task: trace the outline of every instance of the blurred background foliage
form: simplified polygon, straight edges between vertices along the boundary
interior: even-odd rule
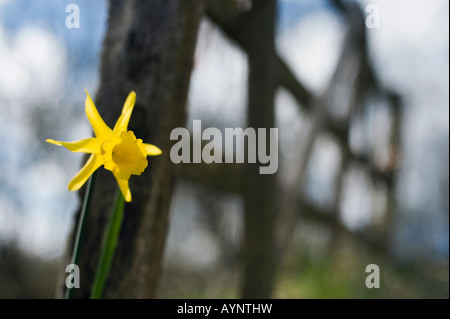
[[[345,14],[332,1],[278,0],[276,50],[292,74],[312,96],[331,97],[333,102],[328,104],[331,120],[325,120],[318,131],[307,103],[300,93],[287,84],[276,91],[276,122],[280,132],[280,185],[295,184],[301,194],[300,215],[285,223],[290,229],[276,278],[274,298],[448,298],[449,208],[449,33],[449,4],[446,0],[420,1],[342,1],[359,6],[362,13],[371,2],[380,8],[380,28],[365,30],[366,42],[361,50],[366,50],[367,68],[361,71],[374,77],[360,107],[351,111],[352,88],[359,92],[364,90],[355,72],[354,39]],[[106,29],[107,1],[53,1],[0,0],[0,298],[50,298],[54,296],[59,263],[78,202],[77,195],[66,190],[67,183],[81,164],[81,157],[45,145],[44,139],[75,140],[91,134],[84,114],[84,87],[94,93],[98,85],[98,71],[102,40]],[[187,167],[177,185],[171,208],[170,226],[159,293],[159,298],[239,298],[242,233],[243,199],[223,177],[215,171],[204,171],[205,175],[218,180],[214,187],[201,179],[195,169]],[[214,19],[204,17],[200,28],[188,100],[189,119],[186,126],[192,130],[192,119],[202,119],[202,127],[244,127],[246,114],[248,58],[236,39],[232,40]],[[373,262],[381,268],[381,289],[367,289],[365,267]],[[66,6],[71,3],[79,5],[80,29],[66,29]],[[252,1],[236,0],[233,5],[244,11],[250,9]],[[292,178],[299,165],[305,168],[300,182]],[[342,122],[350,112],[352,120]],[[357,155],[349,161],[347,152]],[[294,217],[281,213],[284,219]]]

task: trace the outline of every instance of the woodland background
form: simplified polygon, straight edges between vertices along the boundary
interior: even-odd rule
[[[130,123],[137,136],[162,148],[166,156],[151,159],[148,173],[132,182],[133,204],[128,206],[118,249],[106,291],[106,297],[135,298],[234,298],[238,297],[315,298],[448,298],[449,212],[449,7],[447,0],[419,1],[258,0],[120,1],[53,1],[0,0],[0,298],[50,298],[60,295],[81,195],[67,191],[66,185],[83,161],[82,156],[44,143],[45,139],[75,140],[92,134],[84,113],[84,87],[90,91],[107,123],[113,123],[129,90],[137,91],[137,104]],[[172,165],[169,158],[171,129],[182,125],[191,129],[193,119],[202,119],[202,127],[278,127],[280,136],[279,170],[277,175],[258,176],[257,165],[221,164]],[[88,296],[98,249],[115,186],[105,172],[100,174],[94,202],[98,212],[91,217],[85,252],[81,262],[82,287],[77,297]],[[365,266],[375,262],[381,269],[381,289],[365,288]],[[67,29],[65,7],[72,2],[80,7],[80,29]],[[380,28],[366,28],[366,6],[375,3],[380,10]]]

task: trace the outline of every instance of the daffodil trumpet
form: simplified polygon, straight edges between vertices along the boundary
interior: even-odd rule
[[[163,152],[156,146],[151,144],[143,143],[142,139],[137,139],[133,132],[128,130],[128,125],[136,100],[136,95],[134,91],[129,94],[125,102],[121,113],[113,129],[107,126],[98,111],[87,90],[86,95],[85,109],[87,117],[94,131],[95,137],[88,138],[72,142],[56,141],[52,139],[47,139],[46,142],[64,147],[73,152],[82,152],[91,154],[86,163],[76,175],[68,184],[68,190],[75,191],[81,188],[92,174],[95,171],[102,165],[113,173],[126,202],[130,202],[132,198],[129,186],[129,180],[132,175],[140,175],[148,165],[147,156],[154,156],[159,155]]]

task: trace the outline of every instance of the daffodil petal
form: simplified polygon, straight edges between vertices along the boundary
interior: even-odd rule
[[[113,130],[115,134],[120,134],[120,132],[127,131],[128,124],[136,101],[136,95],[134,91],[133,91],[131,92],[130,92],[125,102],[123,107],[122,112],[115,125]]]
[[[93,153],[89,158],[85,165],[83,167],[72,180],[68,183],[68,188],[70,191],[74,191],[80,189],[84,184],[92,173],[102,165],[101,156],[97,153]]]
[[[160,150],[157,146],[151,144],[143,143],[144,148],[147,155],[155,156],[158,155],[162,154],[161,148]]]
[[[113,132],[117,135],[118,135],[122,132],[126,132],[127,130],[128,125],[130,117],[131,117],[132,110],[130,110],[125,113],[122,113],[118,119],[114,127]]]
[[[125,179],[119,178],[121,177],[116,176],[116,174],[113,174],[125,199],[126,202],[131,202],[132,198],[130,189],[129,188],[129,181]]]
[[[93,153],[99,150],[101,145],[98,139],[96,138],[85,138],[87,139],[77,140],[79,141],[70,142],[56,141],[52,139],[47,139],[46,142],[56,145],[65,147],[69,150],[73,152]]]
[[[86,114],[91,125],[94,131],[96,137],[103,138],[109,136],[112,132],[112,131],[105,123],[99,114],[96,107],[87,90],[86,91],[87,97],[85,103],[85,108]]]

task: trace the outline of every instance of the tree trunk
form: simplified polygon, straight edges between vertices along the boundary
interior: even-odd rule
[[[112,127],[119,115],[127,94],[134,89],[137,95],[137,100],[128,128],[147,143],[155,144],[163,150],[163,155],[149,158],[149,166],[141,176],[133,176],[129,181],[133,198],[132,202],[126,205],[118,244],[104,293],[105,298],[153,298],[156,294],[167,229],[169,209],[175,178],[175,170],[169,156],[172,143],[169,139],[171,129],[185,125],[186,117],[185,107],[199,23],[203,12],[203,0],[182,1],[178,0],[131,0],[110,0],[108,29],[104,40],[101,64],[100,85],[96,98],[96,104],[106,123]],[[115,180],[110,172],[100,168],[86,231],[87,237],[83,244],[80,262],[81,287],[75,291],[75,298],[88,298],[98,262],[100,246],[117,187]],[[58,292],[63,292],[65,288],[62,281]],[[67,246],[72,247],[73,233]],[[71,249],[67,249],[67,255],[71,255]]]
[[[244,238],[243,261],[244,261],[242,291],[242,298],[268,298],[272,297],[277,265],[275,235],[275,228],[277,203],[276,188],[276,174],[260,175],[259,168],[261,163],[246,164],[244,184],[244,204],[245,208],[244,225]],[[276,0],[268,0],[263,3],[254,13],[251,21],[245,29],[243,34],[247,48],[249,64],[248,112],[247,123],[249,127],[258,128],[266,128],[266,139],[267,143],[266,150],[269,150],[269,143],[275,143],[269,139],[269,129],[275,127],[274,104],[274,95],[277,82],[277,63],[274,44],[276,4]]]

